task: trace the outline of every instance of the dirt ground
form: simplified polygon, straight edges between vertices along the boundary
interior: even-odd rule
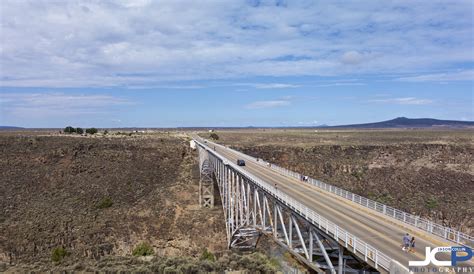
[[[120,271],[174,273],[222,272],[228,270],[245,270],[251,273],[273,273],[278,270],[291,271],[298,269],[304,273],[305,268],[270,239],[263,237],[256,252],[228,251],[223,212],[217,196],[215,209],[200,209],[198,202],[199,173],[197,152],[189,148],[190,132],[157,130],[144,133],[137,133],[113,131],[106,135],[85,136],[60,134],[57,130],[21,130],[17,131],[0,131],[0,172],[0,272],[58,271],[115,272]],[[148,243],[154,251],[153,256],[138,257],[132,256],[133,250],[141,243]],[[63,247],[67,254],[58,262],[53,261],[53,251]]]
[[[196,269],[221,270],[227,265],[239,266],[251,262],[254,270],[273,269],[272,260],[264,256],[229,253],[226,249],[226,239],[222,208],[218,206],[212,210],[200,210],[198,204],[198,185],[199,175],[196,152],[189,148],[189,132],[160,132],[136,134],[112,132],[106,136],[72,136],[41,131],[0,132],[0,207],[0,271],[62,270],[73,271],[160,271],[180,265]],[[473,131],[325,131],[245,130],[241,131],[218,131],[219,141],[250,154],[405,210],[419,214],[471,233],[474,227],[474,202]],[[135,246],[143,242],[149,243],[155,251],[155,258],[136,258],[130,255]],[[60,263],[53,263],[51,254],[58,247],[64,247],[68,254]],[[212,263],[199,260],[204,248],[218,255],[219,259]],[[285,251],[271,251],[282,262]]]
[[[60,265],[67,266],[112,256],[129,256],[136,245],[142,242],[150,243],[158,256],[200,256],[204,247],[215,253],[226,249],[225,227],[221,208],[217,207],[212,210],[200,210],[198,203],[198,187],[199,175],[196,152],[191,150],[187,138],[176,133],[159,133],[143,136],[133,136],[123,135],[103,137],[43,136],[46,133],[8,132],[0,133],[0,170],[1,174],[0,193],[0,269],[14,266],[27,269],[52,269],[51,252],[55,247],[64,247],[69,254]],[[107,198],[113,203],[110,207],[101,205]]]
[[[228,145],[255,157],[259,157],[284,167],[387,204],[434,220],[439,223],[459,229],[472,235],[474,230],[474,130],[468,130],[343,130],[310,130],[252,129],[254,130],[217,131],[219,142]],[[209,138],[209,133],[200,133],[201,136]]]

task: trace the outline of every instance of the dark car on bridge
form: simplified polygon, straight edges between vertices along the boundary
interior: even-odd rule
[[[245,166],[245,161],[241,159],[238,159],[237,161],[237,165],[240,166]]]

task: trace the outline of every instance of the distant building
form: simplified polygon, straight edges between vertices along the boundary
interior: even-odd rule
[[[210,129],[209,132],[210,133],[214,132],[214,130],[212,129]]]

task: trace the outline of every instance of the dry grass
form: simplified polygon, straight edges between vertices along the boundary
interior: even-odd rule
[[[250,129],[248,130],[228,130],[218,131],[219,138],[219,142],[231,145],[235,145],[246,146],[251,145],[255,146],[264,145],[279,145],[298,146],[302,147],[318,145],[384,145],[407,144],[474,144],[474,130],[414,130],[410,129],[378,130],[335,130],[281,129]],[[203,137],[208,138],[209,134],[205,132],[198,134]]]

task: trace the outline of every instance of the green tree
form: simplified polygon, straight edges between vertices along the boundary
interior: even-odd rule
[[[75,133],[76,131],[76,129],[71,126],[67,126],[64,130],[64,133]]]
[[[95,128],[88,128],[87,130],[86,128],[86,133],[93,135],[91,134],[95,134],[99,131]]]
[[[76,133],[79,134],[83,134],[84,132],[85,131],[81,128],[80,127],[76,128]]]
[[[215,133],[211,133],[210,136],[211,139],[215,140],[219,140],[219,136]]]

